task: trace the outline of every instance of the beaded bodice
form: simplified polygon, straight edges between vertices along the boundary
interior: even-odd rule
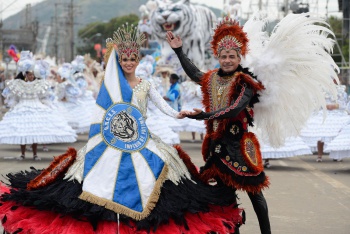
[[[16,96],[20,97],[22,99],[33,99],[40,98],[46,95],[50,86],[45,80],[35,80],[31,82],[26,82],[20,79],[14,79],[16,80],[11,80],[7,82],[7,86],[11,93]]]
[[[171,108],[149,81],[142,79],[141,82],[136,85],[133,89],[133,98],[136,98],[139,105],[139,108],[141,112],[145,119],[146,119],[147,115],[147,112],[148,100],[151,100],[155,105],[159,109],[164,113],[170,116],[176,118],[177,114],[179,113],[172,108]]]

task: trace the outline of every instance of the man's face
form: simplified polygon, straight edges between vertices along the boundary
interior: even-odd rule
[[[242,59],[238,56],[238,52],[237,51],[232,49],[233,50],[222,50],[219,55],[219,62],[220,66],[223,71],[223,72],[228,73],[236,70],[241,60]]]

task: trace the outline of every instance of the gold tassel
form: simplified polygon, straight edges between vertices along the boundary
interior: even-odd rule
[[[101,206],[106,207],[104,208],[114,211],[112,212],[123,214],[136,220],[141,220],[147,217],[151,212],[154,208],[158,200],[160,195],[160,191],[163,184],[167,177],[168,172],[168,168],[167,165],[165,165],[155,184],[153,191],[148,200],[147,204],[143,210],[142,212],[138,212],[124,206],[116,203],[110,200],[103,198],[97,196],[85,191],[83,191],[79,198],[85,201]]]

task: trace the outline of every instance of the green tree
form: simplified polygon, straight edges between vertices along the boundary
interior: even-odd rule
[[[77,49],[78,54],[84,54],[89,53],[92,58],[97,58],[97,54],[94,48],[94,44],[102,44],[102,47],[105,47],[105,40],[108,38],[113,37],[113,32],[115,31],[124,24],[129,23],[127,24],[137,26],[139,18],[136,14],[131,14],[127,15],[113,18],[108,22],[94,22],[89,24],[80,30],[79,29],[78,36],[82,43]]]
[[[329,19],[329,23],[331,27],[331,28],[335,35],[340,48],[345,59],[345,61],[349,62],[349,39],[344,38],[344,36],[342,32],[343,22],[342,23],[343,20],[333,16],[332,15]],[[333,54],[334,54],[333,58],[337,64],[341,64],[341,59],[340,52],[337,46],[336,47],[335,45]]]

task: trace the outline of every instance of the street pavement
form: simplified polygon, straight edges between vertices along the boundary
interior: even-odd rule
[[[350,234],[350,158],[346,159],[342,162],[334,162],[325,155],[322,163],[316,163],[316,155],[307,155],[305,156],[270,161],[271,167],[265,170],[266,174],[270,177],[271,184],[269,189],[265,190],[264,194],[268,203],[272,232],[276,234]],[[38,155],[43,159],[40,161],[32,161],[32,152],[28,151],[25,160],[21,161],[15,160],[21,153],[18,145],[0,145],[0,174],[5,175],[6,173],[29,169],[30,165],[36,168],[45,168],[51,161],[53,156],[57,156],[65,152],[68,147],[80,148],[87,142],[87,135],[80,135],[77,142],[73,144],[53,144],[48,146],[50,152],[42,152],[42,146],[39,146]],[[240,207],[244,208],[246,212],[246,224],[241,227],[241,234],[260,234],[258,222],[250,201],[246,193],[238,192]],[[190,142],[190,133],[181,133],[181,144],[183,149],[187,151],[196,165],[199,166],[203,165],[201,154],[201,142]],[[6,180],[3,176],[1,180]]]

